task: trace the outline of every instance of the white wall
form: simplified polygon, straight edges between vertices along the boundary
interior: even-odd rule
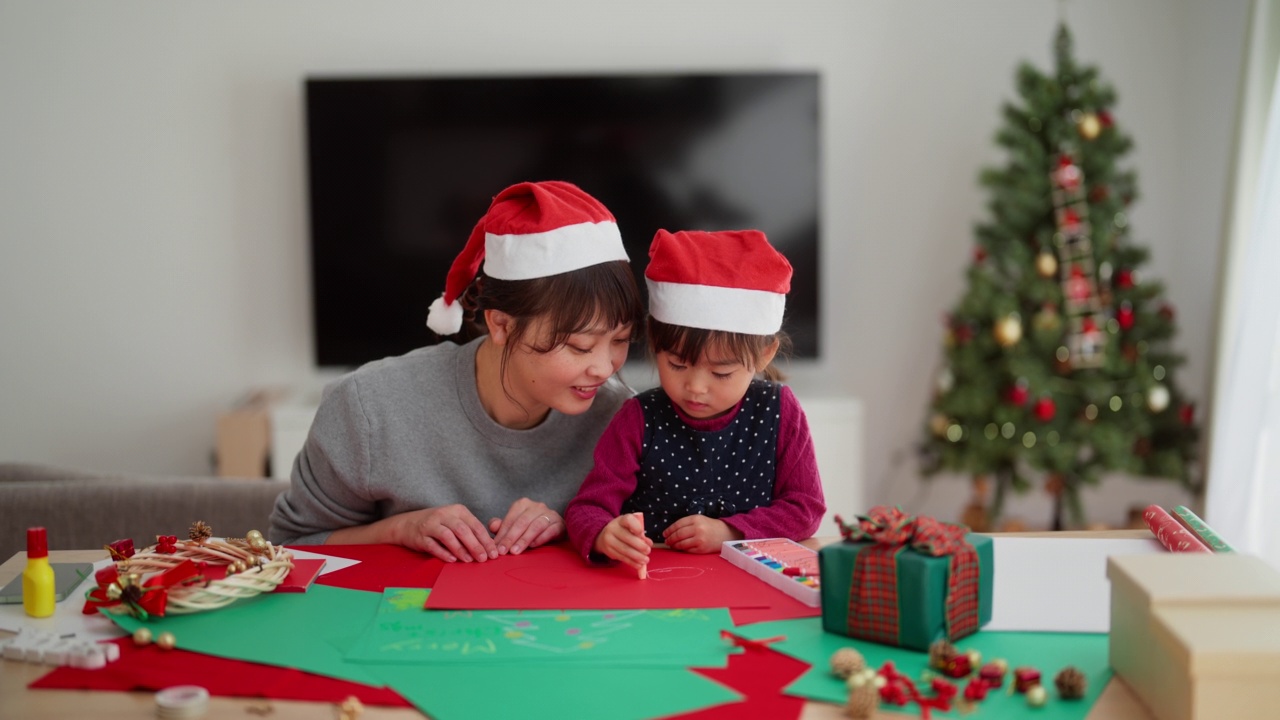
[[[985,198],[974,182],[979,167],[1001,159],[992,141],[1000,102],[1013,97],[1013,69],[1022,58],[1047,67],[1060,4],[1024,0],[732,1],[617,3],[593,1],[504,2],[314,1],[187,3],[134,0],[114,3],[0,0],[0,460],[46,462],[92,469],[165,473],[207,473],[215,414],[251,387],[316,378],[310,360],[301,79],[308,74],[810,68],[824,72],[824,360],[791,368],[798,393],[860,397],[864,411],[867,496],[953,517],[967,485],[947,478],[920,491],[912,453],[940,352],[940,316],[962,292],[962,273]],[[1131,214],[1136,238],[1154,250],[1150,272],[1167,280],[1181,320],[1180,346],[1189,358],[1180,380],[1195,397],[1206,398],[1224,188],[1248,1],[1082,0],[1064,4],[1082,62],[1097,63],[1119,90],[1118,122],[1134,136],[1142,199]]]

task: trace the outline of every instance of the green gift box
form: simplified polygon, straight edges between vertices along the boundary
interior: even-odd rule
[[[926,517],[912,518],[896,508],[877,507],[852,526],[839,520],[846,540],[823,547],[819,553],[823,626],[826,631],[866,640],[924,651],[937,639],[954,641],[973,633],[990,620],[992,607],[993,555],[991,537],[969,533],[963,526],[945,524]]]

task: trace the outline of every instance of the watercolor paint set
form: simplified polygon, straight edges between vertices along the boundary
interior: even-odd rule
[[[770,538],[753,540],[729,541],[722,544],[721,557],[810,607],[819,607],[821,602],[818,557],[817,551],[785,538]]]

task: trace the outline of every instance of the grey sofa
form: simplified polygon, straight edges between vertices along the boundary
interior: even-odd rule
[[[268,518],[277,495],[288,487],[288,481],[208,477],[178,477],[84,472],[39,465],[0,463],[0,562],[25,549],[26,528],[41,525],[47,528],[50,550],[99,548],[116,539],[131,538],[139,549],[153,543],[157,534],[185,536],[190,525],[198,519],[208,523],[216,536],[242,536],[252,528],[267,533]]]

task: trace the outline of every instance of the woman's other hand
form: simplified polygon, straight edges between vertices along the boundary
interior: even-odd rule
[[[495,534],[494,541],[499,554],[519,554],[526,549],[543,545],[559,537],[565,528],[564,522],[559,514],[543,503],[522,498],[512,504],[504,519],[492,518],[488,529]]]

